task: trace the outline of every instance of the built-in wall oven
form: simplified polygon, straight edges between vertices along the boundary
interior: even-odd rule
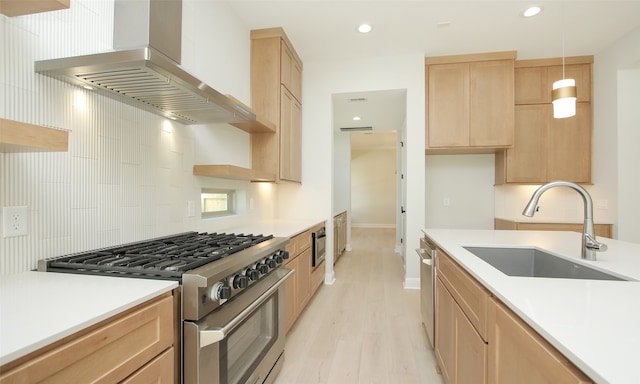
[[[102,275],[134,278],[165,279],[175,280],[181,282],[181,345],[177,345],[182,352],[180,358],[183,384],[203,384],[272,383],[280,369],[284,358],[285,331],[284,325],[285,313],[284,282],[294,273],[283,265],[289,254],[285,249],[290,239],[259,235],[189,232],[180,234],[40,261],[38,269],[43,271]]]
[[[312,233],[312,267],[316,267],[325,259],[326,251],[326,234],[325,227],[323,227]]]
[[[422,321],[430,343],[433,349],[435,341],[435,290],[436,268],[435,260],[436,256],[436,246],[425,237],[420,239],[420,248],[415,250],[420,258],[420,282],[421,286],[420,297],[420,302]]]

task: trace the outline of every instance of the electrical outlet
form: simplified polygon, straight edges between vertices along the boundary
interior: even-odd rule
[[[446,206],[450,206],[450,198],[446,197],[448,198],[444,198],[443,201],[443,205]]]
[[[27,235],[27,224],[28,206],[19,206],[15,207],[3,207],[3,227],[4,237],[11,237]]]
[[[189,200],[187,203],[187,217],[193,217],[196,215],[195,208],[195,201],[193,201]]]

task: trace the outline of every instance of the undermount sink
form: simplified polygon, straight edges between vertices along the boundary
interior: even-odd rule
[[[573,262],[535,248],[513,248],[491,247],[463,247],[476,256],[507,275],[511,276],[557,278],[601,280],[611,280],[626,281],[626,279]]]

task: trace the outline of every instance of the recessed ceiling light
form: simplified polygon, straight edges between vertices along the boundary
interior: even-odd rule
[[[82,87],[87,90],[94,90],[94,88],[88,85],[83,85]]]
[[[363,24],[358,27],[358,31],[361,33],[368,33],[372,30],[372,26],[368,24]]]
[[[354,116],[352,119],[352,120],[357,121],[361,120],[361,117],[359,116]]]
[[[533,6],[528,8],[523,12],[523,16],[526,17],[532,17],[539,14],[542,10],[542,7],[538,6]]]

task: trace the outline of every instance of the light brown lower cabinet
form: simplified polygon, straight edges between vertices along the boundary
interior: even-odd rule
[[[487,353],[487,345],[473,326],[442,282],[437,278],[436,298],[437,308],[435,347],[437,360],[444,379],[446,383],[460,383],[479,384],[486,383]]]
[[[576,383],[591,383],[588,377],[578,369],[559,352],[511,311],[495,299],[491,299],[489,307],[489,366],[488,370],[490,383],[549,384],[561,383],[565,384]]]
[[[435,353],[438,367],[446,384],[459,383],[523,384],[590,383],[589,378],[522,320],[497,299],[455,261],[438,247],[436,259],[438,274],[436,282],[435,333]]]
[[[145,382],[173,382],[176,370],[173,350],[175,327],[174,295],[170,292],[161,296],[69,337],[22,358],[14,365],[2,367],[0,379],[1,384],[18,383],[85,383],[94,382],[115,383],[130,379],[130,383]]]
[[[311,229],[293,237],[287,247],[289,254],[289,258],[285,264],[286,267],[295,271],[294,275],[285,282],[285,306],[286,328],[288,332],[302,312],[308,303],[315,291],[312,282],[312,264]]]

